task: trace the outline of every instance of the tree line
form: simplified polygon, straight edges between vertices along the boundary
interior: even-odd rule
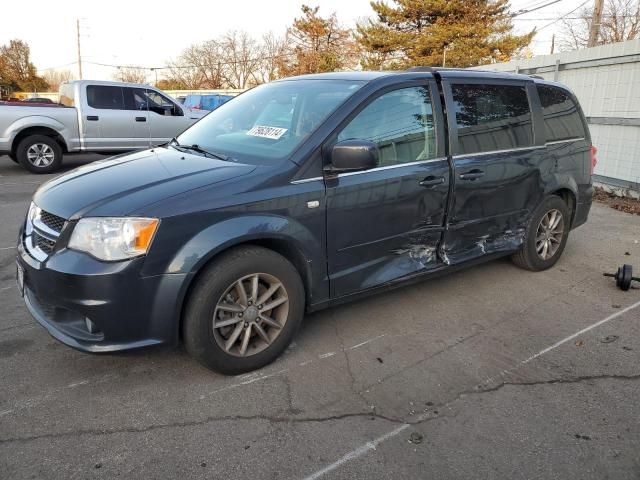
[[[157,86],[164,89],[212,89],[225,88],[244,89],[279,78],[295,75],[343,70],[372,69],[402,69],[419,65],[430,66],[467,67],[503,61],[530,55],[529,45],[536,33],[536,29],[520,35],[514,33],[513,17],[508,0],[372,0],[371,5],[375,16],[358,23],[353,29],[343,25],[335,13],[323,16],[317,7],[302,5],[300,14],[281,37],[272,33],[256,38],[244,31],[230,31],[216,38],[189,46],[176,58],[169,60],[166,66],[155,69],[133,66],[118,67],[114,74],[114,79],[136,83],[146,83],[158,77]],[[13,40],[0,48],[0,86],[27,91],[56,89],[61,82],[73,78],[71,72],[51,70],[39,75],[29,58],[29,47],[24,41]],[[606,0],[599,35],[599,43],[611,43],[640,37],[640,0]],[[584,9],[574,17],[561,17],[562,29],[558,44],[565,50],[585,48],[591,19],[589,9]]]

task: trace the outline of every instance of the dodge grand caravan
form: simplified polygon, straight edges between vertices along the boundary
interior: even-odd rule
[[[517,265],[536,272],[553,266],[562,254],[570,230],[584,223],[591,207],[594,154],[585,120],[574,94],[561,85],[521,75],[423,68],[404,72],[354,72],[303,76],[277,81],[253,89],[217,109],[164,146],[87,165],[50,181],[37,190],[20,233],[17,261],[18,282],[28,310],[58,341],[87,352],[106,352],[183,341],[188,351],[206,366],[229,375],[249,371],[273,361],[289,344],[305,313],[416,280],[509,254]]]

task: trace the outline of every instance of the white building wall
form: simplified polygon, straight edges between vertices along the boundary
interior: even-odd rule
[[[601,46],[582,50],[482,66],[476,69],[503,71],[537,75],[548,80],[557,80],[572,89],[578,98],[588,120],[593,142],[598,149],[598,164],[595,171],[597,181],[613,186],[640,191],[640,39]]]

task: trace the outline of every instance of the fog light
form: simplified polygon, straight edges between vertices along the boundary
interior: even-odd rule
[[[85,321],[86,327],[89,333],[93,334],[98,332],[98,328],[96,326],[89,318],[85,317]]]

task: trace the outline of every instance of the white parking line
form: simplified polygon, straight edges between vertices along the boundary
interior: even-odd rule
[[[239,377],[240,382],[227,385],[200,396],[199,399],[202,400],[212,395],[225,391],[233,389],[277,376],[287,372],[291,369],[286,368],[274,373],[268,374],[261,374],[258,372],[250,373]],[[347,348],[341,351],[350,351],[371,343],[387,335],[383,334],[367,340]],[[338,352],[329,352],[318,355],[317,359],[321,360],[335,356]],[[302,362],[298,364],[298,367],[303,367],[315,362],[311,359]]]
[[[10,246],[12,247],[0,247],[0,250],[8,250],[17,248],[14,246]]]
[[[608,322],[640,306],[640,301],[635,303],[581,330],[561,340],[520,362],[515,366],[509,369],[504,370],[497,375],[486,380],[482,384],[489,384],[499,376],[504,376],[511,373],[539,357],[574,339],[579,336]]]
[[[346,463],[347,463],[363,455],[372,450],[375,450],[379,444],[390,438],[394,437],[406,430],[411,425],[407,424],[404,424],[399,427],[367,443],[348,453],[335,462],[305,478],[304,480],[315,480]]]
[[[364,444],[349,452],[336,461],[304,478],[304,480],[315,480],[347,463],[360,457],[375,449],[381,443],[400,434],[412,425],[405,423],[375,439]],[[640,306],[640,301],[631,305],[587,327],[541,350],[535,354],[520,362],[512,368],[504,371],[499,375],[503,375],[510,373],[527,364],[537,358],[551,351],[585,333],[602,325]],[[418,423],[425,420],[428,416],[423,414],[416,419]],[[484,383],[488,383],[496,377],[493,377]]]

